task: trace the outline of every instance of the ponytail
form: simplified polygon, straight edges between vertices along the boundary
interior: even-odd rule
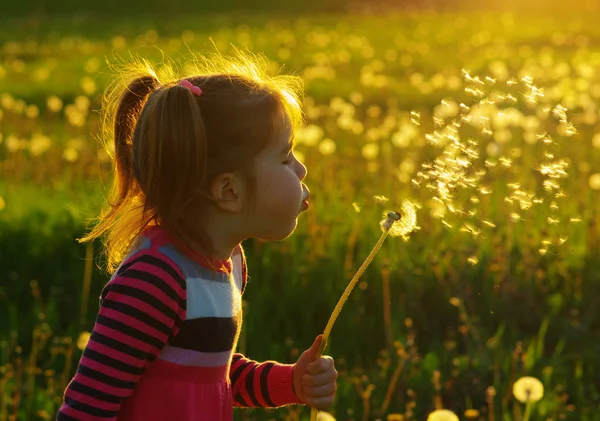
[[[145,198],[145,210],[151,211],[160,216],[160,224],[175,233],[180,234],[176,228],[184,208],[202,191],[207,181],[207,142],[204,124],[196,96],[187,88],[176,84],[162,89],[154,95],[145,108],[140,118],[144,123],[137,126],[133,139],[140,140],[133,144],[133,157],[134,173]]]
[[[117,181],[115,202],[111,206],[119,206],[129,195],[133,187],[132,142],[133,133],[139,116],[147,97],[159,84],[157,80],[152,76],[143,76],[136,79],[127,86],[120,99],[115,113],[113,134],[114,138],[115,160],[115,181]]]
[[[123,228],[124,224],[117,224],[117,220],[123,220],[134,219],[139,216],[139,200],[135,200],[140,191],[133,174],[132,155],[133,134],[142,109],[149,96],[160,84],[155,76],[147,74],[133,78],[131,82],[123,84],[121,80],[107,92],[103,99],[103,124],[105,134],[113,141],[114,149],[114,175],[112,191],[108,200],[109,207],[105,208],[95,220],[96,224],[90,232],[77,241],[82,242],[92,241],[101,237],[105,232],[109,231],[109,236],[104,241],[105,250],[113,250],[108,253],[108,271],[115,269],[123,253],[124,249],[128,248],[135,235],[128,235],[120,239],[126,247],[114,247],[115,242],[120,235],[126,232]]]

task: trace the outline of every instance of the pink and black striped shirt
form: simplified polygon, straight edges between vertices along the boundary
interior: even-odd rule
[[[180,421],[231,421],[233,407],[272,407],[300,403],[292,388],[292,365],[270,362],[258,363],[234,352],[242,323],[241,296],[246,284],[246,268],[242,248],[238,247],[228,261],[218,263],[223,267],[215,271],[205,258],[180,251],[165,231],[157,226],[147,230],[104,289],[101,296],[99,314],[75,375],[65,391],[64,402],[58,413],[57,421],[97,421],[101,420],[156,421],[168,418]]]

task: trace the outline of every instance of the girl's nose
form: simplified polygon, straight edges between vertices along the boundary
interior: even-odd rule
[[[305,165],[302,162],[298,161],[297,160],[296,172],[300,180],[302,180],[306,177],[307,173],[307,169]]]

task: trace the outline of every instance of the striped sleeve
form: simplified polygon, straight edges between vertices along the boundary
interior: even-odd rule
[[[230,371],[230,378],[232,389],[234,405],[238,407],[277,407],[292,404],[302,404],[296,396],[293,390],[293,365],[280,364],[272,361],[261,363],[247,359],[242,355],[237,353],[233,355]]]
[[[102,293],[100,308],[91,336],[80,361],[75,376],[65,390],[63,403],[57,415],[57,421],[101,421],[116,420],[122,401],[131,395],[141,375],[151,362],[155,360],[167,341],[175,335],[185,317],[185,303],[186,297],[184,276],[179,269],[170,259],[153,249],[146,249],[131,256],[121,267]]]

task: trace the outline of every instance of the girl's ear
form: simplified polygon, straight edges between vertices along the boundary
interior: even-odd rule
[[[246,192],[245,184],[243,182],[240,176],[234,173],[223,173],[216,176],[210,183],[209,190],[214,205],[219,209],[225,212],[232,213],[238,213],[243,211],[244,207],[243,205]]]

